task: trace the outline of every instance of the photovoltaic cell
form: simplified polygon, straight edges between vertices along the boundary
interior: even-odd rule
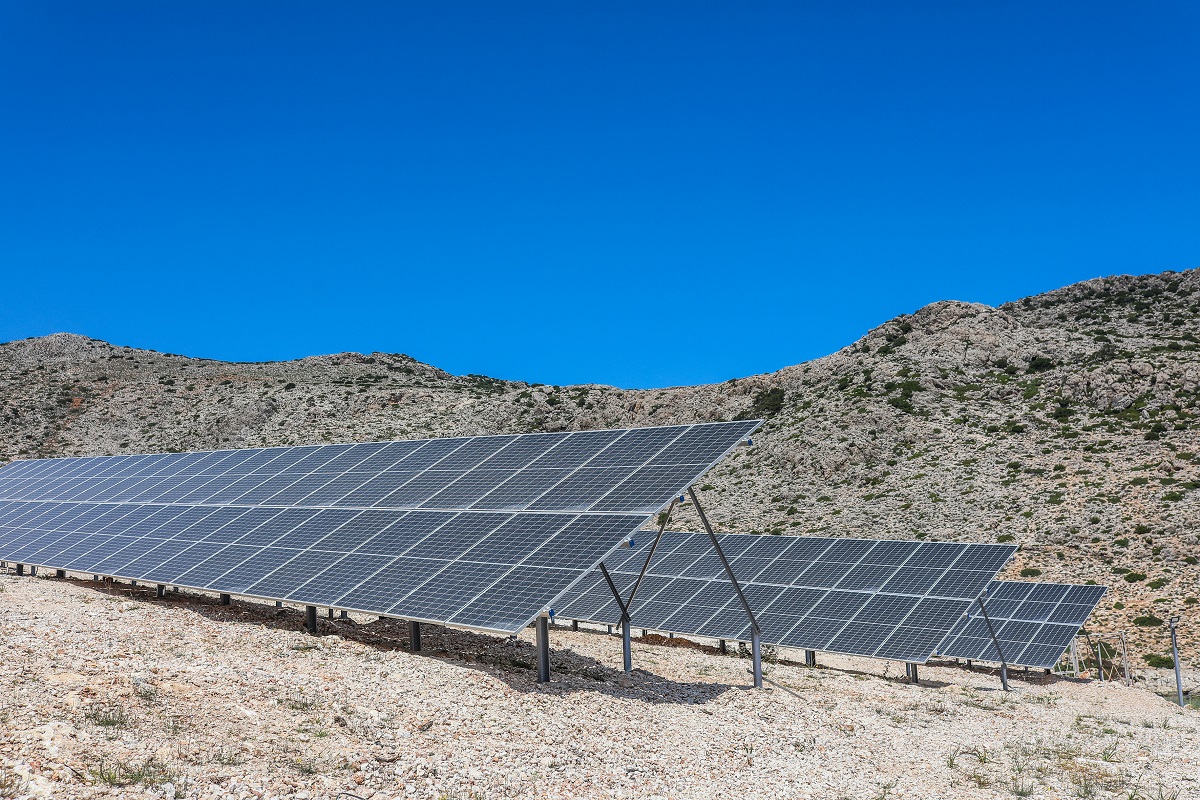
[[[507,632],[519,630],[592,570],[599,561],[761,424],[741,421],[670,427],[273,448],[140,456],[95,457],[16,462],[0,470],[0,559],[228,593],[294,601]],[[710,591],[703,596],[714,606],[726,598]]]

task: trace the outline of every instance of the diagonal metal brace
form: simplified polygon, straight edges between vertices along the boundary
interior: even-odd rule
[[[751,623],[753,629],[756,633],[761,634],[761,629],[748,601],[743,593],[741,588],[710,524],[698,500],[693,487],[689,487],[688,491],[702,523],[733,587]]]
[[[602,562],[599,567],[617,603],[621,610],[621,624],[623,625],[629,621],[630,617],[626,603],[622,601],[620,594],[605,565]]]
[[[992,624],[986,610],[985,604],[982,595],[977,600],[985,622],[1001,663],[1000,677],[1004,691],[1009,691],[1009,687],[1007,677],[1007,663],[1000,644]]]
[[[655,539],[628,598],[622,606],[626,613],[630,607],[642,582],[670,518],[672,511],[678,502],[678,498],[673,498],[662,519]]]

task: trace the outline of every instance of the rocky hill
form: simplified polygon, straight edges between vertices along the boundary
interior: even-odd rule
[[[1093,628],[1107,635],[1129,631],[1133,659],[1166,652],[1165,618],[1183,613],[1182,643],[1193,666],[1200,652],[1200,407],[1200,271],[1096,279],[999,307],[944,301],[886,322],[837,354],[782,370],[712,385],[628,391],[600,385],[557,387],[450,374],[400,354],[318,356],[288,362],[226,363],[120,347],[68,333],[0,345],[0,459],[348,441],[678,423],[760,415],[769,418],[751,448],[741,448],[708,476],[701,492],[713,520],[728,531],[1016,542],[1022,546],[1011,575],[1111,585]],[[672,521],[680,529],[698,529],[695,514],[685,506]]]

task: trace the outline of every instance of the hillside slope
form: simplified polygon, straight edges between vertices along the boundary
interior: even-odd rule
[[[1165,626],[1135,625],[1181,612],[1195,618],[1200,594],[1200,426],[1200,270],[1182,273],[1097,279],[997,307],[944,301],[886,322],[837,354],[782,370],[714,385],[635,391],[595,385],[556,387],[449,374],[400,354],[342,354],[271,363],[226,363],[125,348],[65,333],[0,345],[0,459],[682,423],[764,414],[769,420],[750,448],[741,448],[710,475],[701,493],[714,521],[726,530],[974,541],[1012,540],[1023,546],[1013,570],[1040,570],[1042,579],[1094,581],[1114,587],[1096,618],[1097,630],[1131,632],[1134,657],[1166,652]],[[1194,664],[1200,643],[1193,625],[1182,628],[1183,645]],[[672,525],[697,530],[698,519],[684,507]]]

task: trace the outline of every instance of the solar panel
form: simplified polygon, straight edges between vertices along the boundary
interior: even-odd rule
[[[1015,546],[1004,545],[724,534],[717,537],[761,627],[763,642],[796,648],[923,663],[1016,550]],[[630,611],[636,627],[746,642],[750,636],[750,623],[706,534],[665,532]],[[598,570],[562,601],[557,617],[616,625],[621,611]],[[606,562],[614,583],[627,599],[655,535],[642,530],[636,546]]]
[[[978,603],[971,608],[967,617],[959,621],[939,646],[939,655],[965,659],[1013,664],[1032,667],[1050,668],[1056,665],[1107,590],[1104,586],[1007,581],[995,581],[990,584],[985,600],[985,607],[1003,656],[998,652]]]
[[[0,469],[0,560],[220,592],[334,607],[505,633],[521,630],[658,511],[759,426],[760,420],[650,428],[456,438],[168,454],[19,461]]]

